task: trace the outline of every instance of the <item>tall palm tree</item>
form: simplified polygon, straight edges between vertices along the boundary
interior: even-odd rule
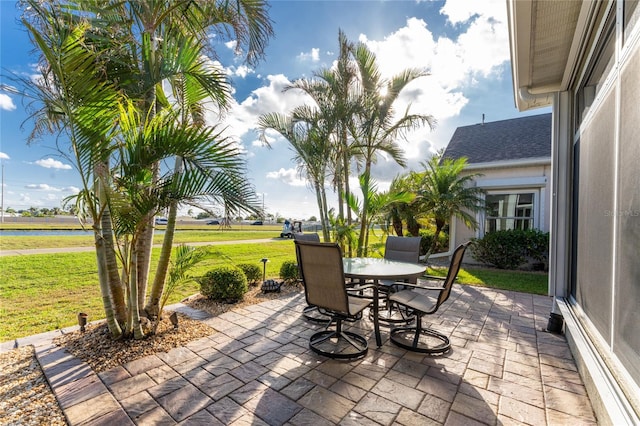
[[[125,67],[111,67],[109,77],[125,83],[121,87],[132,97],[140,100],[143,110],[155,115],[161,108],[170,107],[161,83],[166,81],[174,88],[173,93],[182,92],[188,101],[186,106],[198,122],[199,104],[206,96],[214,101],[223,111],[232,93],[223,71],[210,66],[203,59],[205,52],[215,58],[215,52],[211,44],[211,33],[236,38],[238,51],[245,51],[247,63],[254,64],[262,57],[267,42],[272,33],[271,23],[266,12],[267,6],[263,0],[238,0],[234,2],[177,0],[169,2],[150,0],[105,0],[89,11],[95,12],[94,26],[107,23],[112,30],[124,36],[125,43],[113,47],[119,51],[125,51]],[[173,205],[169,210],[168,232],[165,237],[154,284],[145,310],[156,313],[170,258],[177,205]],[[151,259],[154,221],[151,215],[144,219],[147,225],[139,242],[139,306],[143,304]],[[153,168],[153,184],[157,183],[159,167],[156,163]],[[180,167],[179,158],[176,165]]]
[[[348,40],[344,32],[339,30],[338,38],[339,48],[338,58],[333,68],[322,68],[314,73],[314,79],[300,79],[295,81],[285,90],[298,89],[303,91],[312,98],[322,116],[323,132],[331,136],[331,150],[329,168],[332,174],[332,183],[338,197],[338,213],[335,219],[346,226],[351,226],[352,218],[352,209],[345,208],[347,197],[350,193],[349,181],[351,170],[352,149],[350,145],[351,141],[349,134],[350,124],[357,106],[354,89],[358,76],[357,66],[352,58],[354,49],[354,44]],[[351,247],[348,239],[338,241],[350,255]]]
[[[358,102],[359,107],[352,125],[351,132],[355,140],[353,145],[359,149],[359,158],[362,165],[363,174],[370,174],[372,165],[376,160],[378,154],[382,152],[387,154],[400,165],[404,166],[405,162],[398,144],[397,139],[403,137],[406,132],[426,125],[433,129],[436,120],[430,115],[422,114],[409,114],[409,107],[398,119],[393,107],[403,89],[416,79],[428,75],[423,70],[407,69],[388,80],[382,79],[375,55],[363,43],[359,43],[355,51],[355,60],[358,66],[359,74]],[[360,234],[358,244],[358,255],[361,256],[365,247],[366,231],[368,224],[367,205],[367,198],[363,199],[364,204],[360,221]]]
[[[302,106],[295,109],[291,116],[277,113],[271,113],[263,115],[259,118],[258,125],[261,132],[261,140],[268,145],[265,132],[269,129],[275,130],[287,140],[295,154],[293,160],[298,166],[298,172],[309,181],[315,192],[322,226],[324,242],[330,240],[327,202],[326,195],[326,180],[328,161],[331,150],[329,135],[326,134],[326,128],[318,122],[323,120],[321,113],[312,107]]]
[[[183,93],[208,93],[221,103],[227,95],[219,72],[211,76],[203,65],[200,40],[173,27],[180,13],[182,22],[189,22],[184,16],[205,17],[207,22],[218,22],[226,16],[247,16],[236,21],[241,26],[253,23],[260,24],[260,1],[247,1],[248,8],[242,9],[243,1],[236,2],[237,7],[211,2],[81,2],[47,3],[29,0],[31,8],[24,22],[43,57],[43,66],[48,74],[34,90],[44,106],[36,116],[36,133],[49,130],[62,129],[69,135],[74,161],[83,181],[83,188],[78,197],[78,203],[93,221],[101,289],[110,331],[115,338],[132,332],[137,338],[142,336],[139,317],[140,289],[146,288],[147,246],[144,241],[149,234],[149,221],[157,212],[179,201],[205,196],[221,196],[230,205],[246,206],[250,188],[243,178],[244,164],[233,144],[214,129],[195,127],[172,112],[159,83],[175,74],[190,77],[181,79],[186,88]],[[160,174],[158,162],[177,157],[182,158],[181,166],[169,176]],[[151,17],[164,16],[167,20],[157,27],[147,26],[151,21],[141,19],[136,11],[148,12]],[[260,29],[253,33],[241,32],[250,46],[260,47]],[[144,22],[143,30],[127,32],[126,22]],[[156,37],[158,28],[166,30],[166,41]],[[120,279],[117,269],[116,255],[124,268]],[[126,290],[128,312],[122,315]],[[134,40],[133,34],[142,38],[139,46]],[[162,12],[160,3],[172,10]],[[162,114],[159,104],[170,112]]]
[[[477,229],[476,213],[484,209],[483,190],[472,183],[480,174],[461,174],[466,165],[466,158],[453,159],[445,158],[441,160],[441,156],[435,155],[426,164],[422,163],[425,169],[419,193],[419,206],[420,214],[432,218],[436,227],[432,244],[427,255],[427,259],[436,247],[439,235],[446,224],[454,217],[460,219],[471,229]]]

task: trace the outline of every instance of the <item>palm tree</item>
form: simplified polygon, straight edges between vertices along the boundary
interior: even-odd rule
[[[32,26],[24,20],[42,56],[47,75],[34,90],[36,97],[45,105],[36,114],[36,134],[61,129],[69,135],[74,162],[80,173],[84,187],[77,198],[78,211],[89,216],[93,223],[101,289],[108,324],[112,335],[116,337],[132,333],[137,337],[142,337],[139,317],[140,289],[146,288],[145,239],[149,232],[149,221],[157,211],[168,208],[175,202],[205,196],[219,196],[231,205],[249,207],[247,194],[252,192],[243,177],[244,165],[232,143],[213,128],[192,126],[190,121],[178,119],[157,83],[171,76],[170,70],[175,69],[174,75],[192,76],[181,80],[185,86],[184,94],[210,94],[221,88],[219,72],[208,78],[202,73],[189,73],[196,68],[204,71],[201,50],[195,38],[176,31],[167,11],[166,35],[170,36],[156,52],[153,48],[159,41],[141,31],[142,48],[138,49],[118,23],[126,13],[147,8],[144,12],[157,13],[158,2],[95,2],[90,5],[113,6],[99,14],[96,10],[76,9],[70,2],[45,4],[29,1]],[[200,15],[204,9],[199,6],[216,6],[213,2],[197,3],[196,10],[188,9],[197,2],[172,2],[169,8],[176,13]],[[160,175],[158,161],[180,157],[183,168],[177,168],[168,175]],[[249,3],[250,16],[238,23],[259,22],[260,2]],[[138,54],[148,59],[161,58],[157,63],[149,59],[143,73],[136,65]],[[246,40],[250,46],[260,46],[260,40],[250,33]],[[233,9],[223,4],[216,20]],[[124,268],[120,277],[116,255]],[[111,21],[115,24],[107,27],[98,24]],[[112,38],[102,36],[105,31],[111,31]],[[158,107],[161,103],[168,112],[164,114]],[[218,93],[224,101],[224,91]]]
[[[445,225],[454,217],[460,219],[471,229],[477,229],[476,213],[484,209],[483,189],[473,185],[474,179],[481,175],[477,174],[461,174],[466,165],[466,158],[460,158],[455,160],[447,158],[441,159],[440,155],[434,155],[426,164],[422,163],[425,168],[419,194],[419,213],[433,219],[436,227],[432,244],[427,254],[427,259],[436,247],[439,235]]]
[[[407,174],[398,176],[392,180],[389,191],[391,193],[407,193],[412,194],[412,198],[408,201],[403,201],[395,202],[387,206],[385,210],[385,221],[388,225],[386,226],[392,226],[397,236],[404,236],[404,227],[403,223],[406,223],[408,233],[413,236],[419,236],[420,225],[415,214],[416,212],[416,204],[419,199],[418,194],[423,174],[412,171]]]
[[[364,248],[362,255],[367,257],[369,248],[369,234],[372,229],[376,219],[382,219],[381,214],[392,205],[402,203],[409,203],[415,198],[415,194],[409,192],[399,191],[394,191],[378,192],[377,187],[377,183],[367,174],[362,174],[359,178],[359,182],[363,197],[363,202],[360,202],[355,195],[350,194],[349,201],[349,207],[360,217],[364,216],[363,209],[366,205],[368,210],[366,214],[369,219],[364,242]],[[364,202],[365,198],[368,201]]]
[[[298,166],[299,173],[307,179],[316,193],[316,197],[321,220],[324,241],[330,241],[327,203],[325,186],[328,162],[331,150],[327,129],[318,122],[323,120],[321,113],[315,109],[307,106],[302,106],[295,109],[292,116],[273,113],[263,115],[259,118],[258,125],[261,132],[261,140],[268,145],[265,132],[269,129],[275,130],[287,140],[295,153],[293,160]]]
[[[396,139],[402,137],[408,131],[427,125],[432,129],[436,122],[432,116],[424,114],[410,114],[408,107],[404,114],[397,118],[393,107],[403,89],[416,79],[428,75],[424,71],[413,69],[407,69],[387,81],[382,78],[377,64],[375,55],[361,42],[355,49],[355,60],[358,66],[360,80],[358,92],[358,110],[352,125],[351,133],[355,140],[353,146],[359,150],[359,159],[362,164],[363,174],[370,174],[372,165],[376,160],[377,154],[383,152],[387,154],[401,166],[406,165]],[[361,256],[365,247],[366,231],[368,224],[367,205],[368,201],[365,197],[360,222],[360,234],[358,244],[358,255]]]
[[[337,193],[338,199],[338,214],[334,219],[346,226],[351,226],[352,218],[350,208],[345,209],[347,198],[350,193],[349,182],[351,167],[352,152],[349,135],[350,124],[357,106],[356,100],[354,96],[354,86],[357,80],[357,67],[352,58],[354,47],[353,43],[349,41],[343,31],[339,30],[338,40],[339,46],[338,58],[334,67],[320,69],[314,73],[314,79],[300,79],[295,81],[285,90],[298,89],[304,91],[314,102],[322,118],[322,130],[330,139],[331,151],[329,155],[330,162],[328,167],[333,177],[332,184]],[[348,254],[352,253],[350,240],[345,238],[338,241]]]

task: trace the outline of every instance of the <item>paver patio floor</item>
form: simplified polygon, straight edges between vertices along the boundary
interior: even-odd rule
[[[370,349],[365,358],[350,362],[331,360],[315,354],[308,349],[308,337],[321,327],[305,321],[300,313],[305,304],[303,294],[230,311],[217,317],[201,319],[218,332],[167,353],[158,353],[96,375],[87,365],[51,344],[36,347],[37,356],[71,425],[177,424],[192,425],[366,425],[370,424],[433,425],[494,425],[527,424],[534,425],[597,424],[591,405],[564,336],[545,332],[552,301],[550,297],[456,285],[450,298],[437,314],[424,319],[439,330],[450,334],[453,350],[442,356],[427,356],[406,351],[390,344],[388,327],[382,327],[383,346],[376,348],[371,321],[364,320],[353,325],[369,337]],[[173,305],[177,309],[188,313],[188,307]]]

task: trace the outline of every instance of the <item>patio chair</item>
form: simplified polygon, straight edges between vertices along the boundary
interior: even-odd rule
[[[390,333],[390,340],[395,344],[407,350],[431,354],[438,354],[447,352],[450,348],[450,342],[447,336],[433,329],[423,327],[422,320],[424,316],[436,313],[441,305],[449,298],[452,286],[459,271],[465,251],[470,241],[457,247],[453,254],[446,277],[424,276],[430,280],[442,280],[442,286],[427,286],[419,284],[398,283],[412,288],[391,294],[389,298],[391,302],[407,308],[416,318],[416,325],[410,326],[393,328]]]
[[[385,259],[418,264],[419,260],[422,237],[410,237],[388,236],[385,243],[385,248],[384,257]],[[408,323],[413,320],[413,316],[406,314],[406,311],[393,309],[393,304],[390,303],[389,298],[390,294],[398,289],[398,282],[387,280],[380,280],[378,283],[382,292],[386,293],[386,305],[380,313],[380,320],[385,323],[393,324],[404,323]],[[417,279],[406,281],[415,284]]]
[[[303,310],[303,317],[307,320],[314,323],[325,323],[330,320],[330,317],[319,312],[315,306],[307,305]],[[320,238],[319,234],[315,233],[304,234],[302,233],[293,233],[294,241],[301,241],[320,242]],[[300,265],[300,261],[297,248],[296,246],[296,258],[298,265]],[[304,286],[302,278],[298,281]],[[302,275],[300,272],[300,278]]]
[[[306,300],[308,304],[316,307],[322,313],[331,317],[331,321],[327,325],[325,330],[314,333],[310,338],[309,345],[310,349],[316,353],[332,358],[347,359],[357,358],[365,355],[368,350],[368,341],[364,336],[343,329],[343,322],[349,320],[357,320],[362,318],[362,311],[370,305],[371,301],[348,296],[345,283],[341,249],[337,244],[309,242],[296,240],[295,244],[299,260],[299,265],[304,285]],[[381,340],[377,315],[374,315],[374,328],[377,346],[381,346]],[[376,285],[370,285],[376,296],[373,301],[375,310],[377,308],[377,289]]]

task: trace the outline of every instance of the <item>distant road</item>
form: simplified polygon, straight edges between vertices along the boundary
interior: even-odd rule
[[[35,249],[13,250],[0,250],[0,257],[5,256],[32,255],[43,254],[62,253],[85,252],[95,251],[95,247],[69,247],[67,248],[49,248]],[[249,244],[269,242],[274,240],[274,238],[267,239],[236,240],[227,241],[205,242],[200,242],[186,243],[187,245],[192,246],[219,245],[242,244]],[[161,247],[161,245],[154,245],[154,247]]]

